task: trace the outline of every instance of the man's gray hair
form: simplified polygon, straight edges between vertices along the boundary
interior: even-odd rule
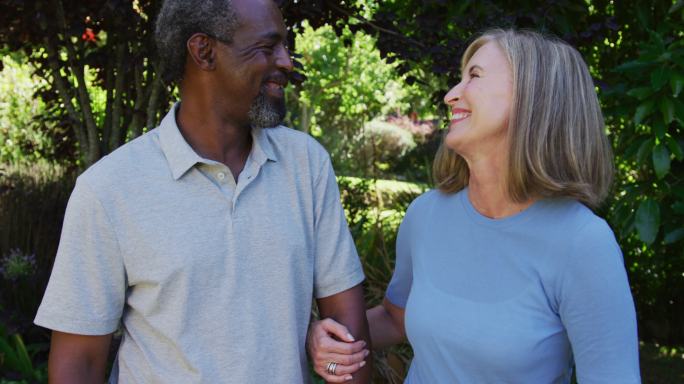
[[[232,42],[233,35],[239,24],[238,17],[231,0],[165,0],[158,15],[155,30],[155,38],[159,55],[162,65],[162,73],[165,80],[169,82],[178,82],[183,78],[187,51],[187,41],[195,33],[204,33],[228,43]]]

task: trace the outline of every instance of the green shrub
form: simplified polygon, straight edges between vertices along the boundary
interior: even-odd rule
[[[338,182],[340,187],[342,203],[366,276],[365,288],[367,305],[371,307],[381,303],[394,269],[396,237],[398,228],[408,206],[418,195],[426,190],[427,186],[418,184],[388,180],[380,180],[346,177],[339,177]],[[402,383],[413,351],[405,344],[374,353],[374,383]]]
[[[41,162],[30,165],[6,165],[0,169],[0,269],[0,309],[4,309],[6,320],[26,326],[31,323],[43,294],[57,249],[66,204],[75,180],[75,173],[62,166]]]
[[[411,132],[397,125],[387,122],[377,120],[373,120],[365,125],[363,130],[359,148],[363,158],[369,160],[368,168],[380,171],[376,174],[386,175],[392,164],[397,162],[410,151],[416,147],[416,143]]]
[[[639,42],[632,42],[638,49],[618,66],[606,72],[614,77],[615,84],[601,95],[616,150],[616,163],[618,171],[617,189],[610,202],[608,217],[616,232],[623,250],[638,311],[640,335],[643,339],[669,343],[681,343],[684,338],[684,106],[681,96],[684,92],[684,35],[682,28],[684,17],[671,10],[667,16],[650,25],[637,23],[645,38]]]
[[[25,163],[51,157],[54,152],[54,145],[43,126],[47,122],[40,117],[45,114],[45,105],[40,98],[35,97],[36,90],[47,85],[45,81],[32,74],[33,68],[19,55],[3,56],[2,63],[4,68],[0,74],[0,163]]]
[[[37,353],[45,352],[43,346],[35,345],[25,345],[23,338],[18,334],[9,335],[4,326],[0,323],[0,384],[47,383],[47,366],[45,362],[35,365],[34,360]]]
[[[412,109],[426,107],[409,103],[426,93],[416,85],[408,85],[404,76],[396,74],[399,62],[382,57],[375,46],[376,40],[372,35],[359,31],[354,32],[348,27],[343,28],[338,36],[332,26],[325,25],[315,29],[304,22],[296,38],[296,45],[306,79],[299,88],[288,88],[289,123],[294,127],[310,133],[319,140],[330,152],[335,168],[340,174],[369,176],[374,174],[374,158],[367,152],[368,140],[381,133],[373,126],[369,135],[364,133],[364,127],[374,119],[383,117],[389,114],[406,112]],[[407,138],[402,135],[401,142],[406,142]]]

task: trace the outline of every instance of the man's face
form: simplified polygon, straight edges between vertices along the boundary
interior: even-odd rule
[[[286,44],[286,30],[280,11],[272,0],[233,0],[240,24],[235,32],[232,44],[217,43],[219,85],[234,118],[241,123],[247,123],[254,127],[262,128],[277,126],[282,122],[286,112],[284,96],[284,88],[288,83],[287,73],[292,70],[292,62]]]

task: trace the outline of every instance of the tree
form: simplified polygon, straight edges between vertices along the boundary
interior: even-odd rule
[[[530,28],[555,34],[575,46],[589,46],[603,39],[607,33],[617,27],[611,18],[603,14],[592,13],[589,4],[570,0],[554,0],[542,2],[529,0],[521,1],[504,0],[466,1],[455,2],[440,0],[387,0],[378,8],[370,21],[349,13],[350,18],[361,21],[356,27],[378,36],[378,49],[391,60],[394,56],[400,60],[399,70],[403,73],[411,73],[410,81],[431,82],[430,77],[435,76],[448,80],[444,83],[454,84],[460,76],[460,58],[470,39],[480,31],[494,27]],[[446,89],[436,89],[433,97],[434,103],[439,103]],[[422,72],[414,72],[419,67]]]
[[[396,64],[389,64],[381,57],[375,46],[375,39],[361,31],[353,33],[346,27],[337,35],[331,25],[327,25],[314,29],[307,23],[303,23],[297,34],[296,44],[307,80],[297,89],[289,91],[288,100],[294,125],[318,138],[330,152],[337,172],[344,174],[369,175],[374,168],[374,157],[371,148],[381,150],[378,146],[366,145],[365,141],[374,141],[365,128],[367,123],[373,119],[408,107],[404,100],[409,90],[405,85],[403,77],[396,74]]]
[[[174,89],[171,84],[165,84],[159,75],[161,63],[156,56],[153,38],[154,20],[162,2],[153,0],[100,0],[96,1],[50,0],[25,1],[21,0],[5,0],[0,5],[0,44],[13,51],[24,51],[36,67],[37,74],[47,80],[51,86],[42,89],[39,96],[50,106],[52,111],[61,115],[71,128],[71,133],[78,144],[78,157],[82,166],[87,167],[128,140],[155,126],[161,114],[165,112],[174,96]],[[338,5],[332,6],[326,0],[308,0],[304,1],[280,1],[288,26],[300,25],[305,18],[313,25],[318,26],[345,16],[339,12],[353,13],[355,8]]]
[[[151,35],[153,14],[157,11],[155,3],[118,1],[82,2],[56,0],[31,2],[10,1],[4,5],[4,18],[8,19],[0,31],[0,35],[11,50],[23,50],[35,64],[37,74],[48,80],[51,86],[41,90],[41,97],[49,104],[60,106],[77,142],[82,165],[88,166],[117,147],[127,139],[140,135],[145,127],[153,127],[159,113],[167,107],[161,101],[170,95],[157,74],[160,63],[148,54],[154,51]],[[96,92],[98,87],[104,91],[104,104],[97,108]]]

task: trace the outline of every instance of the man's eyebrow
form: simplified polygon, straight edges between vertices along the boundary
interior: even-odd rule
[[[270,31],[272,32],[267,32],[261,35],[260,39],[264,40],[275,41],[285,41],[287,38],[287,32],[284,37],[281,33],[274,31]]]

